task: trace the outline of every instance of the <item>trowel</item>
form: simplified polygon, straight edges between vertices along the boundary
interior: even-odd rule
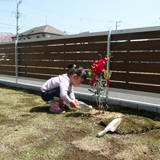
[[[77,108],[82,109],[92,109],[94,108],[90,105],[87,105],[87,104],[81,101],[78,101],[78,105]]]
[[[122,120],[122,118],[117,118],[115,119],[109,123],[105,129],[97,134],[97,137],[101,137],[109,131],[110,131],[114,132],[120,124]]]
[[[77,108],[80,109],[94,109],[92,106],[85,103],[81,101],[77,101]],[[63,101],[63,103],[70,107],[70,105]]]

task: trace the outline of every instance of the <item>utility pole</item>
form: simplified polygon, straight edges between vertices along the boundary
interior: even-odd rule
[[[117,24],[123,22],[121,21],[116,21],[116,31],[117,29],[120,25]]]
[[[17,7],[16,18],[17,23],[16,27],[17,33],[16,31],[17,39],[18,41],[18,30],[19,32],[18,20],[20,16],[19,10],[19,6],[22,2],[22,0],[21,0],[17,3]]]
[[[20,16],[19,10],[19,6],[22,2],[22,0],[20,0],[17,4],[16,20],[16,30],[17,40],[15,42],[15,64],[16,78],[16,83],[18,83],[18,38],[19,40],[18,36],[19,36],[18,30],[19,32],[18,20]]]

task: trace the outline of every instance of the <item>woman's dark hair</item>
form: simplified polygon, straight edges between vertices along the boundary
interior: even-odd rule
[[[75,64],[71,64],[67,66],[69,67],[68,68],[67,72],[69,76],[75,74],[77,74],[77,76],[82,78],[85,79],[87,78],[87,74],[85,70],[80,66],[76,66]]]

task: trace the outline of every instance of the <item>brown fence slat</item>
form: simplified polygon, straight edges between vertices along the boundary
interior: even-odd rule
[[[112,41],[123,40],[128,40],[128,33],[124,33],[120,34],[113,34],[111,35],[111,39]]]
[[[19,59],[23,59],[30,60],[28,59],[32,60],[30,59],[34,60],[33,59],[39,60],[37,59],[42,60],[68,60],[66,59],[71,60],[93,60],[98,59],[100,58],[99,54],[101,54],[103,58],[104,57],[106,56],[106,53],[62,53],[62,54],[60,53],[58,54],[19,54]]]
[[[128,89],[133,90],[140,91],[149,92],[160,93],[160,86],[153,86],[149,85],[151,86],[147,85],[135,84],[128,84]]]
[[[111,60],[112,61],[127,61],[127,52],[111,52],[111,57],[112,55]]]
[[[5,56],[11,55],[15,55],[15,51],[14,53],[0,53],[1,57],[2,56],[4,55]]]
[[[19,73],[19,77],[27,77],[32,78],[43,79],[47,80],[51,78],[52,77],[58,76],[60,74],[54,75],[45,75],[35,74],[31,74]],[[81,83],[83,84],[89,84],[88,80],[86,80]]]
[[[151,39],[156,38],[160,38],[160,31],[145,31],[147,32],[142,32],[130,33],[130,39],[150,39],[153,38]]]
[[[12,54],[6,55],[6,53],[4,59],[15,60],[15,54],[10,55]]]
[[[129,63],[129,71],[140,72],[157,73],[160,73],[160,63]]]
[[[4,65],[15,65],[15,61],[9,61],[11,60],[7,61],[9,60],[4,60],[0,62],[0,66],[1,64]]]
[[[128,77],[128,81],[131,82],[143,83],[156,84],[160,84],[160,73],[159,75],[149,74],[151,75],[147,74],[129,74]]]
[[[131,61],[150,61],[148,62],[155,61],[160,61],[160,52],[130,52],[129,55],[128,60]],[[111,52],[112,57],[111,60],[112,61],[127,61],[127,52]]]
[[[153,41],[149,40],[151,41],[139,41],[131,42],[130,45],[130,50],[160,50],[160,40],[151,40]]]
[[[100,53],[96,52],[98,53],[94,53],[90,52],[92,53],[66,53],[65,56],[65,60],[68,60],[66,59],[71,60],[92,60],[92,61],[96,60],[101,59],[100,54],[102,57],[102,58],[106,57],[106,54],[108,53],[104,52],[105,53],[98,52]]]
[[[110,87],[114,88],[125,89],[134,90],[138,91],[151,92],[156,93],[160,93],[160,86],[153,86],[149,85],[135,84],[128,84],[128,86],[127,84],[128,88],[126,88],[126,83],[112,82],[110,82]]]
[[[98,35],[96,36],[90,36],[78,37],[64,38],[64,37],[63,35],[62,39],[45,40],[38,41],[24,42],[19,42],[19,47],[32,46],[46,45],[59,44],[74,43],[78,43],[93,42],[98,42],[107,41],[107,37],[109,36],[105,35]]]
[[[111,43],[111,52],[114,51],[126,51],[128,46],[128,42],[113,42],[115,43]]]
[[[41,68],[36,68],[24,67],[20,67],[18,68],[19,72],[27,72],[27,74],[30,73],[45,74],[57,74],[55,75],[66,73],[66,70],[62,69],[55,69]]]
[[[122,81],[126,81],[127,77],[127,74],[126,73],[112,72],[111,79],[110,77],[111,80]]]
[[[110,87],[114,88],[125,89],[126,89],[126,83],[123,83],[110,81]]]
[[[52,78],[50,77],[54,77],[50,75],[45,75],[31,74],[19,73],[19,76],[24,77],[34,78],[41,79],[47,79],[45,80]]]
[[[130,50],[160,50],[160,46],[159,43],[160,45],[160,40],[155,40],[153,41],[137,41],[131,42],[129,43],[130,47]],[[127,50],[128,42],[113,42],[115,43],[111,43],[112,48],[111,51],[120,51]]]
[[[128,82],[144,83],[152,84],[156,84],[159,85],[160,83],[160,75],[148,74],[136,74],[132,73],[128,75]],[[127,81],[127,74],[125,73],[118,73],[112,72],[112,75],[110,79],[112,80],[121,81]]]
[[[146,32],[142,32],[128,33],[117,34],[111,35],[111,37],[112,41],[121,40],[128,40],[128,36],[130,33],[130,37],[131,41],[133,39],[147,39],[160,38],[160,31],[144,31]]]
[[[0,65],[0,70],[7,71],[15,71],[15,67],[13,66],[4,66]]]
[[[62,68],[66,67],[68,63],[63,61],[19,61],[19,65],[30,66],[35,66],[50,67],[57,67]]]
[[[10,48],[12,49],[0,49],[0,53],[15,53],[15,48]]]
[[[26,66],[34,66],[49,67],[53,67],[64,68],[68,68],[66,67],[70,64],[74,64],[79,65],[86,69],[91,67],[92,63],[93,62],[78,62],[74,61],[70,62],[71,61],[67,62],[69,61],[19,61],[19,65]]]
[[[160,52],[130,52],[129,55],[129,61],[150,61],[148,62],[155,61],[160,61]]]
[[[19,48],[19,53],[28,53],[32,52],[30,53],[35,52],[62,52],[77,51],[103,51],[107,50],[107,44],[105,43],[95,43],[93,44],[85,44],[73,45],[69,45],[53,46],[37,47],[23,48]]]
[[[129,67],[128,69],[131,73],[131,71],[134,72],[141,72],[156,73],[160,73],[160,68],[159,70],[160,66],[160,63],[129,63]],[[127,67],[127,64],[125,63],[121,63],[111,62],[110,66],[110,70],[121,71],[126,71]]]
[[[110,70],[121,71],[126,71],[127,64],[125,63],[121,63],[111,62],[110,65]]]
[[[11,42],[4,44],[0,44],[0,49],[3,48],[14,48],[15,47],[15,43],[9,43]]]
[[[63,60],[66,58],[64,56],[66,55],[64,53],[60,54],[40,54],[36,53],[38,54],[19,54],[19,59],[34,60],[32,59],[43,60]]]
[[[1,71],[0,69],[0,74],[9,75],[11,75],[15,76],[15,72],[11,72]]]

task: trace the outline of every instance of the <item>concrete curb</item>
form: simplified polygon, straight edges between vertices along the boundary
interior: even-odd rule
[[[117,98],[107,97],[109,98],[104,97],[104,101],[106,104],[115,105],[119,105],[125,107],[131,108],[133,109],[144,110],[154,112],[160,113],[160,105],[157,105],[149,103],[144,103],[137,101],[126,100]],[[79,92],[75,92],[76,97],[81,99],[84,100],[88,100],[94,102],[95,102],[95,101],[92,95],[91,94],[87,94]]]
[[[144,110],[154,112],[160,113],[160,105],[156,105],[151,103],[146,103],[142,102],[144,103],[138,101],[128,100],[116,98],[108,97],[109,98],[104,97],[104,101],[106,104],[115,105],[119,105],[125,107],[131,108],[133,109]],[[22,83],[17,83],[12,81],[8,81],[0,80],[0,83],[5,85],[14,87],[18,88],[29,89],[37,91],[41,91],[40,90],[41,87],[37,85],[33,85]],[[94,102],[95,102],[94,98],[93,98],[92,94],[85,93],[79,92],[75,92],[75,94],[76,98],[89,101]]]

